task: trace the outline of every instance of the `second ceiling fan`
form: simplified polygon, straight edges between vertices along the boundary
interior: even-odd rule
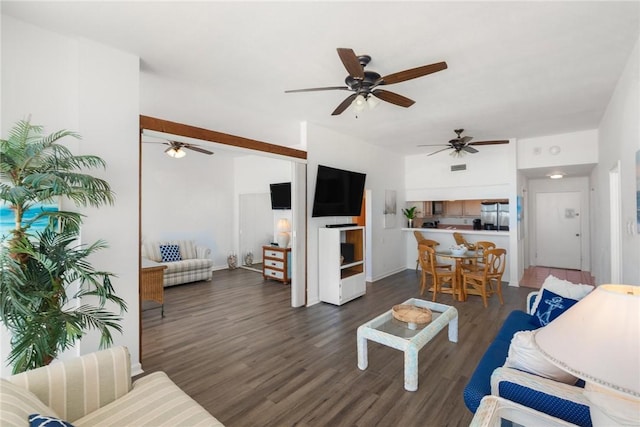
[[[441,146],[446,145],[446,147],[428,154],[428,156],[447,150],[454,150],[449,154],[456,156],[460,156],[466,152],[471,153],[476,153],[479,151],[471,146],[509,144],[509,140],[478,141],[474,142],[469,142],[474,138],[470,136],[460,136],[465,129],[457,129],[453,131],[457,134],[457,137],[451,140],[446,144],[422,144],[417,146]]]
[[[379,86],[387,85],[401,82],[424,76],[447,68],[446,62],[439,62],[414,68],[383,76],[374,71],[365,71],[366,65],[371,61],[371,57],[367,55],[357,56],[351,48],[338,48],[337,52],[344,66],[349,74],[345,80],[346,86],[335,86],[290,90],[286,90],[285,93],[305,92],[335,90],[345,90],[353,92],[333,111],[332,115],[338,115],[345,111],[353,102],[363,105],[370,101],[374,97],[399,106],[407,108],[416,102],[396,93],[379,88]]]
[[[184,149],[192,150],[203,154],[210,155],[214,154],[213,152],[203,148],[197,145],[188,143],[170,140],[167,140],[162,142],[152,141],[144,141],[142,142],[162,144],[170,147],[163,151],[169,156],[175,158],[180,158],[185,157],[186,153]]]

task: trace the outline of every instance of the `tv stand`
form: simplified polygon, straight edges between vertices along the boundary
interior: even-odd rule
[[[357,226],[357,224],[355,223],[346,223],[342,224],[330,224],[326,225],[326,228],[340,228]]]
[[[318,263],[319,297],[321,301],[336,305],[340,305],[366,294],[365,265],[364,227],[360,226],[342,228],[332,227],[318,230]]]

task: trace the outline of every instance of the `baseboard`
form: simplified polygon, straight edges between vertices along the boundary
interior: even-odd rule
[[[393,270],[389,272],[386,272],[380,275],[378,275],[373,278],[371,277],[367,277],[365,281],[370,282],[372,283],[385,278],[392,275],[393,275],[404,271],[408,269],[405,267],[400,267],[397,269]]]

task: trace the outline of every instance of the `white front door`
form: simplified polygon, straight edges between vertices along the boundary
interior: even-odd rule
[[[536,193],[536,265],[541,266],[581,270],[581,219],[580,215],[581,197],[581,192],[556,192],[552,193]]]

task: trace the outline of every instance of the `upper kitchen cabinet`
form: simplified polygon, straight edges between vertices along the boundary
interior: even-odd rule
[[[430,217],[433,215],[432,206],[432,202],[428,201],[424,201],[426,202],[423,202],[424,207],[423,208],[423,217]]]
[[[465,200],[463,203],[463,215],[466,216],[480,217],[481,211],[481,201],[479,200]]]
[[[463,216],[463,201],[461,200],[454,200],[452,201],[447,201],[445,202],[444,211],[444,215],[447,216]]]

